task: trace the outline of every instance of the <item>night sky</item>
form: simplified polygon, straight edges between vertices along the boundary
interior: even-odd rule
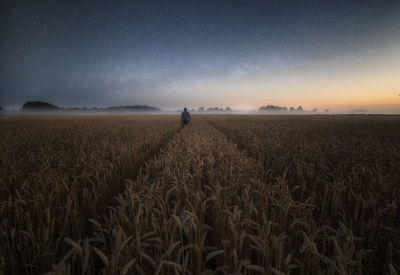
[[[215,106],[249,109],[268,104],[325,108],[400,108],[400,0],[332,1],[287,1],[283,0],[265,1],[149,1],[27,1],[1,1],[0,82],[0,105],[4,107],[18,107],[28,100],[43,100],[62,106],[101,106],[146,104],[167,109],[186,107]]]

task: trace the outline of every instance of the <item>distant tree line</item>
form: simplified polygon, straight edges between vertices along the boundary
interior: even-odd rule
[[[270,111],[286,111],[288,110],[287,107],[284,107],[272,105],[268,105],[266,106],[262,106],[257,110],[261,112]]]
[[[267,105],[265,106],[261,106],[258,110],[258,112],[298,112],[296,113],[306,112],[300,104],[297,108],[292,107],[288,108],[284,106]],[[315,113],[319,110],[315,108],[310,111],[314,113]],[[327,113],[330,111],[327,109],[323,112]]]
[[[100,107],[66,107],[68,108],[63,107],[59,107],[55,105],[46,102],[36,101],[27,101],[22,107],[22,111],[55,111],[59,110],[64,111],[81,111],[88,112],[86,111],[105,112],[161,112],[161,109],[155,107],[144,105],[122,106]]]
[[[43,110],[49,111],[52,110],[57,110],[61,109],[57,106],[46,102],[36,101],[29,101],[22,105],[22,110],[30,111]]]
[[[223,108],[217,107],[212,107],[204,108],[206,107],[201,107],[197,110],[200,112],[230,112],[232,111],[230,107]]]
[[[262,106],[257,110],[260,112],[271,112],[269,111],[278,112],[285,112],[289,111],[292,112],[296,111],[299,112],[303,112],[304,110],[302,106],[300,104],[297,108],[291,107],[288,110],[288,108],[284,106],[266,105],[267,106]]]

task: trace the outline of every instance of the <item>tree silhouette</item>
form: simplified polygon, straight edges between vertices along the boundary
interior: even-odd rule
[[[40,101],[27,101],[22,107],[23,110],[57,110],[61,109],[59,107],[49,103]]]
[[[266,106],[262,106],[257,110],[261,112],[270,111],[287,111],[287,107],[284,107],[272,105],[268,105]]]

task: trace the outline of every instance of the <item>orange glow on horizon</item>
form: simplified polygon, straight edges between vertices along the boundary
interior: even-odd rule
[[[258,76],[248,75],[239,79],[234,78],[222,81],[205,81],[196,87],[196,91],[206,95],[213,90],[221,91],[219,98],[215,98],[215,105],[244,106],[251,106],[255,108],[270,104],[290,107],[301,106],[311,108],[345,108],[349,109],[366,108],[396,108],[400,109],[400,55],[398,49],[383,49],[378,52],[361,54],[358,56],[329,60],[305,66],[299,65],[286,72],[275,74],[268,71]]]

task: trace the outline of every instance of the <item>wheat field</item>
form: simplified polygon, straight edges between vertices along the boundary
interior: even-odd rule
[[[195,115],[192,122],[183,128],[179,123],[179,117],[174,115],[122,116],[0,117],[0,274],[398,274],[400,266],[400,116],[283,116]]]

